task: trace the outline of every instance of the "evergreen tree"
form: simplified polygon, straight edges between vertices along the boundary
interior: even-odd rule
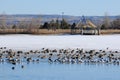
[[[52,19],[49,24],[50,24],[50,28],[54,30],[56,29],[55,23],[56,22]]]
[[[60,27],[59,20],[57,18],[55,24],[56,29],[60,29]]]
[[[64,18],[61,22],[61,29],[69,29],[70,27],[66,20]]]
[[[17,26],[14,24],[12,27],[12,29],[16,29]]]
[[[71,25],[71,29],[75,29],[76,23],[74,23]]]
[[[49,26],[48,22],[45,22],[42,27],[44,29],[48,29],[49,31]]]

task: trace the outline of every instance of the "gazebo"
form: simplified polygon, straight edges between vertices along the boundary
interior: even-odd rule
[[[90,35],[99,35],[100,33],[100,29],[94,24],[89,20],[86,20],[84,16],[82,16],[82,20],[77,24],[73,30],[71,30],[72,32],[71,33],[73,34],[73,31],[75,35],[77,30],[77,33],[79,29],[80,34],[85,35],[85,34]]]

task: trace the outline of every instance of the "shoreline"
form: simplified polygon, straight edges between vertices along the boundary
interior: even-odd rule
[[[0,35],[4,35],[13,34],[25,34],[38,35],[54,35],[52,34],[57,35],[62,35],[71,34],[71,29],[59,29],[53,30],[49,29],[51,30],[44,29],[41,29],[37,30],[39,29],[34,29],[30,31],[27,31],[27,29],[3,29],[5,30],[0,29]],[[118,29],[112,30],[114,29],[109,29],[107,30],[100,30],[100,35],[113,34],[120,34],[120,30]],[[81,35],[78,30],[76,34],[72,34],[75,35]]]

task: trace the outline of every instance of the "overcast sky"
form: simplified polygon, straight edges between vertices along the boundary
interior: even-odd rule
[[[108,13],[108,15],[120,15],[120,0],[0,0],[0,14],[4,13],[7,14],[62,14],[63,11],[65,15],[70,15],[79,16],[84,15],[88,16],[88,15],[92,16],[92,15],[96,16],[94,15],[102,16],[106,13]]]

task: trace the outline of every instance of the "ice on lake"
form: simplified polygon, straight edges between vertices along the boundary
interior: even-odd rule
[[[46,36],[46,35],[41,36],[37,35],[38,36],[32,35],[0,35],[0,46],[5,46],[10,48],[19,49],[37,49],[45,47],[46,48],[77,48],[94,49],[105,49],[109,47],[111,49],[120,49],[120,35],[99,35],[101,36],[94,35],[90,35],[86,36],[82,35],[52,35]]]
[[[23,63],[18,64],[14,65],[7,63],[1,62],[0,65],[0,80],[120,80],[120,75],[119,77],[120,69],[120,65],[114,64],[87,64],[83,63],[79,64],[64,64],[54,63],[52,64],[41,62],[38,63],[32,62],[28,64],[23,62]],[[119,44],[120,39],[120,35],[99,35],[101,36],[93,35],[86,36],[82,35],[48,35],[50,36],[42,35],[43,36],[37,35],[0,35],[0,46],[2,47],[6,46],[4,47],[15,49],[25,50],[47,48],[70,48],[74,48],[93,49],[105,49],[109,47],[109,49],[116,50],[120,50],[120,42]],[[24,65],[24,68],[21,68],[21,65]],[[15,69],[10,69],[13,67],[15,67]]]

